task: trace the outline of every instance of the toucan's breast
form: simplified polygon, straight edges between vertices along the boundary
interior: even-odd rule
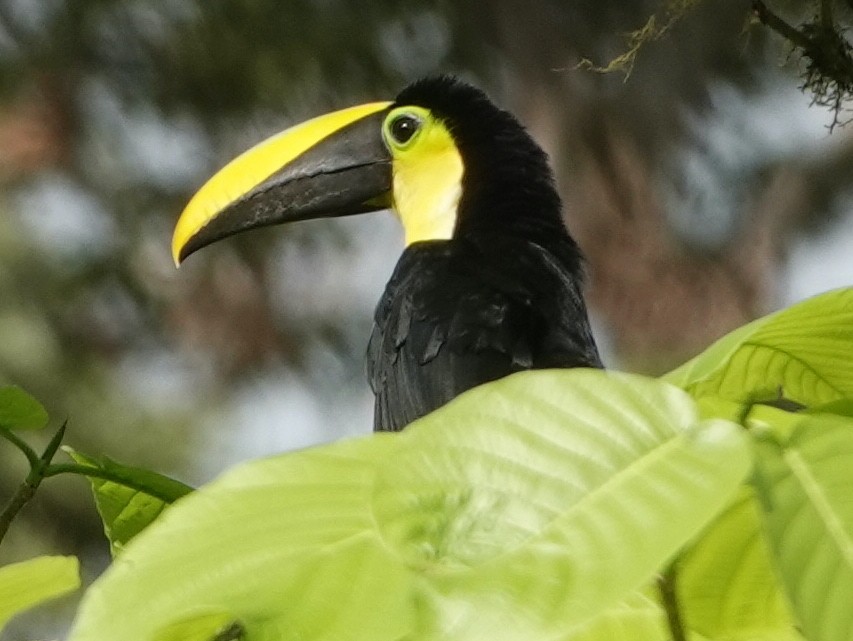
[[[376,310],[375,323],[368,350],[368,371],[376,399],[375,429],[396,431],[470,388],[521,370],[553,367],[602,366],[592,338],[580,289],[581,278],[576,265],[562,261],[547,249],[526,239],[499,235],[488,238],[417,243],[407,248],[400,260]]]

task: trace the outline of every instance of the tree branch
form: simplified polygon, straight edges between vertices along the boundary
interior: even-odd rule
[[[769,9],[763,0],[752,0],[753,13],[760,22],[786,39],[799,53],[806,62],[803,78],[803,88],[812,92],[815,104],[831,107],[834,111],[834,118],[829,130],[841,121],[840,114],[846,101],[853,97],[853,48],[835,23],[832,8],[832,0],[819,0],[819,13],[811,22],[807,22],[797,28],[789,24]]]
[[[821,0],[820,5],[820,21],[823,28],[831,31],[834,27],[834,22],[832,10],[832,0]]]
[[[771,11],[762,0],[753,0],[752,6],[753,12],[756,17],[760,22],[786,39],[796,46],[805,49],[811,46],[811,40],[804,34]]]

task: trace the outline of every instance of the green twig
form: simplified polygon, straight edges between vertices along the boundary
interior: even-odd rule
[[[17,490],[0,514],[0,541],[1,543],[15,517],[27,502],[32,499],[41,480],[39,477],[31,478],[32,472],[17,489]]]
[[[47,469],[50,465],[53,458],[60,446],[64,437],[67,427],[67,421],[66,419],[51,439],[44,451],[41,458],[44,468],[43,472],[46,472]],[[47,477],[47,473],[43,473],[43,477]]]
[[[31,467],[30,471],[15,493],[0,514],[0,543],[4,538],[12,522],[19,512],[33,497],[37,489],[44,478],[52,460],[64,436],[67,425],[67,421],[60,426],[40,457],[29,446],[9,430],[0,429],[0,434],[17,447],[26,455]]]
[[[686,636],[679,608],[676,589],[676,576],[675,563],[673,562],[658,576],[657,581],[663,607],[665,611],[672,641],[686,641]]]

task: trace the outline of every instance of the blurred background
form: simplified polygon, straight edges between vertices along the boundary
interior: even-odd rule
[[[192,257],[178,272],[168,254],[172,226],[191,193],[220,166],[257,141],[305,118],[360,102],[392,98],[407,83],[427,73],[452,72],[478,84],[525,123],[554,160],[569,226],[588,257],[588,300],[605,360],[610,367],[655,374],[675,366],[735,326],[820,291],[853,282],[853,127],[828,128],[835,115],[798,90],[800,69],[779,37],[751,21],[749,1],[704,0],[662,39],[643,48],[630,77],[576,69],[581,57],[605,64],[626,49],[624,33],[641,27],[661,3],[641,0],[418,1],[270,0],[0,0],[0,384],[18,383],[47,405],[55,425],[69,418],[68,443],[80,450],[155,469],[193,484],[203,483],[237,461],[371,431],[372,399],[364,373],[364,354],[374,306],[402,248],[402,236],[391,213],[307,223],[238,236]],[[44,553],[81,555],[86,579],[97,575],[108,561],[108,550],[84,480],[62,476],[46,481],[0,548],[0,564]],[[3,641],[60,637],[74,607],[71,599],[21,619],[2,636]],[[0,502],[5,502],[26,472],[21,454],[0,442]],[[773,3],[793,23],[810,16],[810,2]]]

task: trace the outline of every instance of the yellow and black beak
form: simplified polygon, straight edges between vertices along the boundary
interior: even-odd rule
[[[382,137],[383,121],[392,103],[378,102],[353,107],[322,116],[293,127],[255,146],[227,165],[210,179],[193,197],[179,218],[173,235],[172,252],[176,265],[200,248],[233,234],[257,227],[315,218],[344,216],[385,209],[391,205],[392,174],[391,155]]]

